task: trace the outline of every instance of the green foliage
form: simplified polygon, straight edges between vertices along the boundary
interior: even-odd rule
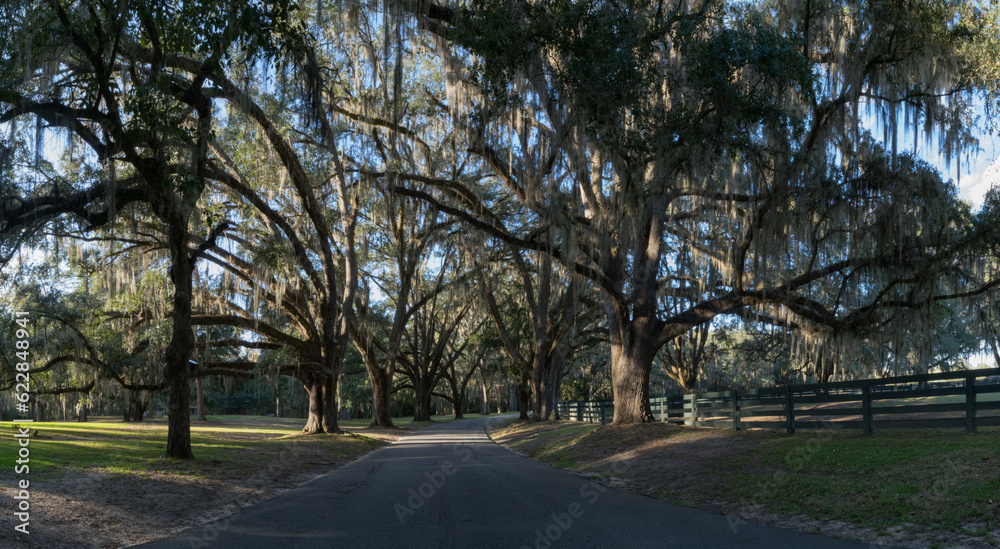
[[[44,357],[70,353],[90,362],[45,373],[45,384],[99,380],[105,397],[123,395],[109,380],[156,384],[169,337],[172,283],[166,267],[167,218],[182,211],[190,254],[224,220],[232,224],[221,245],[202,254],[216,266],[199,274],[197,314],[231,314],[229,329],[201,328],[197,338],[243,340],[203,354],[239,364],[257,380],[208,381],[210,406],[260,410],[296,396],[279,378],[316,365],[332,348],[322,320],[348,292],[342,265],[349,252],[359,253],[365,296],[354,304],[375,365],[410,341],[409,361],[444,331],[440,320],[476,296],[471,280],[490,277],[518,353],[532,354],[525,282],[494,266],[503,242],[561,253],[563,287],[571,272],[590,277],[591,286],[625,322],[646,314],[656,326],[697,307],[732,323],[713,337],[707,383],[715,386],[769,384],[828,372],[832,362],[789,333],[832,333],[836,353],[835,372],[845,375],[956,366],[997,323],[995,298],[982,299],[978,327],[965,320],[973,308],[938,303],[996,275],[1000,197],[994,188],[982,213],[973,214],[931,165],[899,147],[900,126],[939,141],[945,157],[974,148],[972,98],[985,95],[988,113],[997,107],[997,7],[962,1],[686,3],[474,0],[457,9],[445,33],[451,44],[432,43],[406,16],[360,4],[228,1],[31,3],[14,0],[0,6],[0,102],[5,134],[0,143],[1,256],[21,246],[37,246],[49,255],[28,274],[61,282],[9,290],[46,315]],[[485,378],[520,381],[524,374],[501,356],[501,335],[474,308],[449,347],[458,375],[480,365]],[[568,360],[567,399],[611,398],[607,345],[581,336]],[[456,81],[464,77],[441,48],[452,47],[461,60],[469,59],[478,117],[466,118]],[[370,381],[360,374],[345,378],[341,402],[360,411],[371,398]],[[71,142],[58,160],[38,153],[49,127],[63,127]],[[14,227],[7,216],[31,200],[39,216]],[[340,222],[360,217],[362,243],[352,243]],[[116,193],[123,184],[135,184],[141,196],[123,207]],[[937,335],[906,343],[915,319]],[[714,300],[752,296],[757,303],[716,306]],[[348,370],[362,370],[363,363],[337,346]],[[51,209],[71,196],[88,199],[57,214]],[[349,189],[340,197],[331,183],[342,169]],[[394,309],[434,293],[417,311]],[[67,247],[66,240],[86,237],[97,242]],[[760,331],[760,323],[783,326],[777,334]],[[419,266],[406,283],[402,279],[408,262]],[[637,340],[662,344],[656,333]],[[570,306],[543,312],[555,318]]]
[[[693,145],[703,138],[716,147],[752,146],[753,127],[761,123],[772,129],[788,126],[796,136],[802,133],[802,121],[773,99],[791,89],[808,90],[813,85],[809,67],[798,46],[763,23],[751,6],[730,9],[713,5],[697,12],[655,11],[651,5],[567,1],[539,3],[480,0],[459,10],[451,38],[477,55],[473,76],[499,108],[517,105],[525,90],[522,71],[540,71],[533,56],[554,56],[549,97],[542,99],[572,107],[596,142],[617,154],[636,162],[681,144]],[[753,87],[745,86],[746,79],[757,81]]]

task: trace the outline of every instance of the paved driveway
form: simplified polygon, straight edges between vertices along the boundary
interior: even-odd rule
[[[601,486],[579,475],[522,458],[497,445],[485,435],[484,428],[499,417],[452,422],[424,429],[290,492],[248,508],[231,517],[162,540],[139,546],[145,549],[189,549],[201,547],[216,549],[339,548],[589,548],[593,547],[706,549],[749,548],[862,549],[870,545],[744,523],[734,523],[725,517]]]

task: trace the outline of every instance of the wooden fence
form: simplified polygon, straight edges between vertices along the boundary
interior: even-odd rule
[[[974,433],[979,426],[1000,426],[1000,368],[816,384],[791,385],[783,387],[689,394],[682,397],[651,398],[652,413],[659,421],[698,426],[740,429],[762,428],[783,429],[791,435],[798,429],[858,429],[869,435],[874,430],[916,428],[963,428]],[[612,401],[559,402],[559,413],[562,418],[577,421],[610,423],[615,412]]]

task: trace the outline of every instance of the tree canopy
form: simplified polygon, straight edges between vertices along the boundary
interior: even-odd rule
[[[996,188],[975,211],[930,161],[959,166],[978,151],[977,136],[993,128],[1000,68],[997,7],[965,0],[889,2],[637,2],[478,0],[460,3],[283,1],[260,4],[210,0],[165,2],[6,2],[0,68],[0,254],[5,302],[30,308],[67,332],[45,346],[42,374],[70,364],[51,390],[91,391],[110,379],[140,417],[151,397],[169,389],[168,456],[190,457],[190,379],[217,376],[299,380],[308,398],[306,433],[336,433],[347,360],[368,376],[373,425],[391,426],[392,395],[411,395],[415,416],[428,419],[435,396],[461,412],[478,378],[485,407],[493,379],[504,379],[515,400],[542,419],[553,418],[565,377],[609,380],[617,424],[650,421],[651,379],[661,371],[689,391],[708,375],[735,384],[742,373],[720,374],[718,360],[749,365],[752,348],[784,356],[777,378],[804,371],[822,382],[840,376],[948,367],[974,352],[997,348],[998,200]],[[43,290],[31,290],[31,272],[65,278]],[[13,363],[1,348],[5,377]]]

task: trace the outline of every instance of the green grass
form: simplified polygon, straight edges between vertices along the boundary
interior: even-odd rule
[[[344,458],[353,458],[379,446],[382,442],[363,436],[306,436],[290,438],[301,430],[304,421],[263,418],[252,420],[246,416],[218,416],[210,418],[215,421],[238,419],[252,422],[230,424],[193,422],[191,430],[194,460],[177,460],[165,459],[167,427],[164,421],[136,423],[109,421],[34,423],[0,422],[0,456],[15,456],[18,451],[14,425],[30,425],[33,433],[30,444],[30,473],[33,478],[57,478],[69,472],[86,471],[140,476],[156,472],[181,474],[196,477],[217,474],[221,465],[225,474],[237,476],[281,456],[293,445]],[[6,467],[0,474],[0,478],[12,474]],[[264,421],[267,425],[254,425],[252,421]]]
[[[883,532],[892,527],[913,525],[942,536],[961,530],[994,546],[1000,542],[989,533],[1000,528],[1000,428],[986,427],[973,435],[957,429],[881,431],[868,437],[856,432],[801,432],[791,437],[777,431],[735,431],[669,427],[655,424],[639,429],[600,429],[595,424],[567,423],[533,426],[509,422],[499,425],[493,434],[509,438],[504,443],[538,460],[566,468],[577,469],[601,479],[609,475],[602,463],[619,452],[630,451],[641,456],[649,440],[676,437],[675,449],[702,436],[724,437],[729,453],[706,459],[698,457],[696,465],[710,468],[696,477],[678,480],[656,475],[655,469],[647,469],[631,480],[649,491],[681,504],[713,506],[720,502],[739,507],[759,507],[769,512],[845,522]]]
[[[304,425],[306,421],[304,418],[275,417],[271,416],[243,415],[206,415],[206,419],[210,421],[215,420],[258,420],[270,422],[293,424],[300,424]],[[156,419],[166,421],[166,416],[156,416]],[[191,420],[196,422],[196,416],[192,415]]]
[[[718,471],[720,478],[717,495],[729,494],[750,505],[760,504],[776,512],[805,514],[813,518],[839,520],[877,529],[908,522],[943,531],[952,531],[964,524],[984,524],[991,528],[1000,527],[1000,430],[984,428],[980,433],[970,434],[946,430],[884,431],[867,436],[851,433],[801,433],[794,436],[750,433],[741,436],[757,439],[750,450],[729,460],[727,466]]]
[[[578,439],[600,426],[596,424],[582,424],[580,425],[575,425],[561,429],[542,433],[536,436],[533,440],[542,441],[553,438],[562,438],[563,446],[567,446],[571,443],[576,442]]]
[[[536,459],[562,468],[575,469],[580,467],[572,457],[565,452],[574,446],[582,439],[600,426],[595,424],[583,423],[574,424],[562,424],[557,428],[536,433],[529,438],[513,440],[509,445],[513,449],[526,453]],[[499,422],[492,432],[518,432],[525,429],[531,430],[540,424],[512,419]]]
[[[874,393],[873,407],[882,407],[912,405],[935,404],[951,404],[966,403],[966,398],[964,394],[952,395],[944,395],[895,399],[879,399],[880,394]],[[980,394],[976,395],[976,402],[989,402],[1000,401],[1000,392]],[[958,388],[959,392],[964,389]]]
[[[412,416],[392,417],[393,424],[398,427],[404,427],[412,426],[421,427],[438,423],[444,423],[454,421],[455,417],[452,415],[436,416],[431,416],[431,421],[414,421]],[[361,418],[363,419],[341,420],[337,423],[344,427],[368,427],[372,420]],[[463,419],[470,419],[482,417],[487,417],[480,414],[465,414]]]
[[[305,419],[233,415],[209,415],[206,422],[192,421],[192,449],[195,460],[165,460],[167,425],[166,418],[158,416],[139,423],[125,423],[116,418],[102,417],[86,422],[55,422],[27,423],[14,421],[0,422],[0,455],[5,460],[13,460],[18,450],[14,425],[28,426],[39,435],[31,437],[30,475],[39,479],[57,479],[68,473],[83,471],[140,476],[156,472],[187,475],[196,478],[221,474],[237,476],[279,459],[293,448],[304,448],[341,460],[351,460],[384,443],[365,436],[296,436],[305,424]],[[454,416],[432,416],[432,422],[413,422],[411,417],[393,418],[394,424],[403,428],[417,428],[434,423],[452,421]],[[341,427],[351,429],[368,427],[370,419],[339,421]],[[12,476],[13,466],[0,469],[0,479]],[[466,418],[482,417],[474,413]]]

